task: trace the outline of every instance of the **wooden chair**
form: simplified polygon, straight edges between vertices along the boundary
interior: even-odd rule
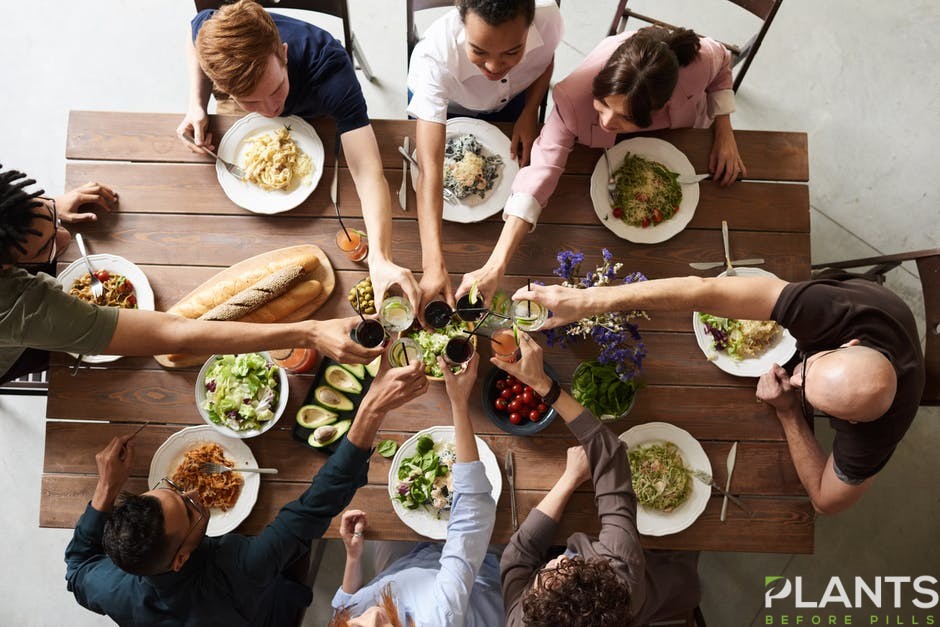
[[[349,12],[347,0],[255,0],[265,8],[294,9],[304,10],[316,13],[320,13],[340,18],[343,26],[343,37],[344,45],[350,57],[370,82],[375,82],[375,77],[351,29]],[[197,12],[207,9],[217,9],[223,5],[231,3],[235,0],[194,0]]]
[[[414,16],[416,12],[428,9],[452,6],[454,6],[454,0],[406,0],[406,32],[407,44],[406,73],[414,48],[420,39],[414,20]],[[539,116],[538,120],[540,125],[544,123],[547,107],[547,97],[548,93],[547,91],[539,109]],[[556,0],[556,3],[560,8],[561,0]]]
[[[18,395],[45,396],[48,392],[48,371],[29,374],[0,385],[0,395]]]
[[[912,252],[813,265],[813,269],[831,268],[844,270],[872,267],[858,276],[883,284],[885,273],[895,268],[905,261],[916,261],[923,292],[926,328],[926,345],[924,354],[926,371],[926,383],[920,405],[940,406],[940,248]]]
[[[761,20],[761,28],[751,39],[741,46],[721,42],[732,54],[732,68],[742,62],[733,83],[733,91],[737,91],[773,20],[783,0],[728,0],[756,16]],[[678,28],[668,23],[634,12],[626,6],[629,0],[620,0],[608,34],[612,36],[623,31],[630,16],[645,22],[672,29]]]

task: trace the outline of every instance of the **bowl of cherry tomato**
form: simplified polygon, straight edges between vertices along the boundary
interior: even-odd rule
[[[482,391],[483,408],[490,420],[503,431],[515,435],[531,435],[546,429],[558,413],[551,407],[546,405],[540,395],[530,387],[497,367],[492,367],[484,381]],[[545,363],[544,369],[553,379],[557,380],[557,374]]]

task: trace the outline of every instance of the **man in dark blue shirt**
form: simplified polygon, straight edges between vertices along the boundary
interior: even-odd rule
[[[132,468],[135,445],[126,438],[115,438],[96,457],[100,477],[92,500],[77,525],[73,538],[66,551],[68,588],[82,606],[110,617],[121,625],[268,625],[275,627],[294,624],[300,612],[312,601],[311,589],[285,575],[285,571],[308,551],[312,540],[322,536],[332,520],[351,500],[356,490],[367,482],[368,462],[376,432],[387,412],[424,393],[428,385],[420,359],[408,367],[390,369],[383,358],[383,367],[363,401],[346,438],[314,478],[312,484],[298,499],[286,505],[260,535],[252,537],[231,533],[215,538],[204,537],[209,517],[196,491],[182,493],[166,482],[141,496],[127,495],[115,509],[114,503]]]
[[[187,46],[190,81],[190,101],[187,114],[177,130],[178,135],[191,132],[197,145],[214,149],[206,110],[212,86],[230,97],[241,111],[256,112],[266,117],[297,115],[304,118],[327,116],[335,119],[349,169],[362,202],[363,214],[370,240],[368,261],[375,294],[380,299],[391,285],[397,284],[418,312],[420,303],[418,285],[410,270],[394,264],[391,259],[391,221],[390,196],[376,139],[368,117],[366,104],[351,61],[342,45],[327,32],[303,21],[277,14],[270,14],[253,0],[241,0],[217,10],[203,10],[191,21],[191,45]],[[198,153],[202,150],[184,142]]]

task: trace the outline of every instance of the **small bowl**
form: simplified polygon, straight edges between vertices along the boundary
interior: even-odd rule
[[[505,377],[507,373],[494,366],[490,370],[484,380],[481,393],[483,408],[491,422],[505,432],[514,435],[527,436],[535,434],[547,428],[559,413],[553,407],[539,420],[535,422],[526,419],[517,425],[510,422],[508,412],[497,410],[492,406],[499,391],[495,387],[496,379]],[[548,364],[543,364],[544,371],[554,380],[558,380],[558,376]]]
[[[217,424],[211,421],[207,411],[202,407],[206,398],[205,383],[206,374],[218,355],[212,355],[198,373],[195,385],[195,400],[197,409],[206,424],[212,427],[224,435],[235,438],[244,439],[255,437],[271,429],[284,413],[289,399],[289,385],[287,373],[284,368],[278,367],[279,380],[278,391],[278,400],[273,419],[264,423],[260,429],[253,429],[241,431],[236,431],[226,426]],[[273,364],[273,360],[267,352],[259,352],[269,364]]]

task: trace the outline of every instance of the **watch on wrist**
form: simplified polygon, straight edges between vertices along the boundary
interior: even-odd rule
[[[543,402],[547,405],[551,406],[557,401],[559,397],[561,392],[561,388],[558,382],[553,379],[549,390],[543,397]]]

